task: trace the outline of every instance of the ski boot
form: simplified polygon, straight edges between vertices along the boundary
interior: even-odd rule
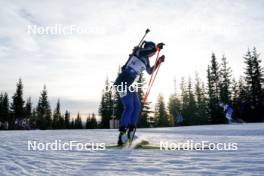
[[[119,131],[120,131],[118,139],[118,146],[122,146],[127,143],[128,140],[127,131],[125,128],[120,128]]]
[[[128,138],[130,145],[135,137],[136,127],[135,126],[129,125],[128,130],[128,136],[127,134]]]

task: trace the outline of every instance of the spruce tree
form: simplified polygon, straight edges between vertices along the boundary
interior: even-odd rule
[[[106,128],[108,122],[107,117],[108,116],[107,111],[106,102],[105,98],[106,99],[104,91],[102,91],[102,95],[100,103],[98,112],[99,112],[100,117],[101,115],[101,125],[100,123],[101,128]]]
[[[112,120],[113,118],[119,120],[121,117],[123,110],[123,105],[121,101],[119,93],[115,90],[114,89],[113,102],[113,109]],[[118,70],[117,76],[119,75],[121,71],[120,66]]]
[[[59,119],[59,129],[65,129],[65,124],[64,117],[61,115]]]
[[[11,103],[11,108],[13,115],[13,117],[11,121],[10,127],[13,128],[14,128],[14,123],[15,119],[16,119],[20,120],[24,118],[25,114],[24,113],[24,104],[25,102],[23,98],[23,85],[21,77],[18,81],[16,91],[12,98],[13,100],[12,105]]]
[[[259,55],[257,52],[256,48],[253,48],[253,51],[248,50],[248,51],[244,57],[246,66],[245,73],[245,78],[247,93],[247,100],[245,103],[247,107],[247,111],[246,114],[250,114],[250,116],[244,118],[244,120],[252,122],[260,122],[264,120],[262,116],[264,115],[263,109],[264,107],[263,90],[262,86],[263,82],[263,69],[260,64],[261,64],[261,60],[259,59]]]
[[[46,86],[44,86],[44,88],[42,92],[41,93],[41,97],[40,95],[37,107],[37,117],[38,115],[37,123],[37,127],[41,129],[50,129],[52,126],[51,112],[50,105],[48,100],[48,96],[46,88]]]
[[[186,119],[190,117],[187,117],[188,113],[188,107],[189,101],[188,92],[186,86],[185,80],[183,76],[182,78],[180,86],[181,92],[181,109],[184,120],[185,122],[185,118]]]
[[[113,106],[112,91],[103,91],[101,100],[99,109],[99,113],[101,117],[101,127],[104,128],[109,128],[110,126],[109,122],[113,114]],[[107,77],[105,84],[106,87],[110,87],[110,84]]]
[[[237,118],[244,119],[242,120],[248,121],[248,119],[246,118],[250,117],[250,110],[249,112],[250,107],[248,103],[248,91],[246,86],[245,79],[242,77],[241,76],[238,82],[238,97],[237,102],[235,102],[237,105]]]
[[[86,120],[86,129],[91,129],[91,118],[90,114],[89,114]]]
[[[29,122],[31,129],[34,129],[39,128],[38,125],[38,120],[39,122],[38,118],[39,120],[38,115],[36,108],[33,108],[32,111],[32,115],[30,117]]]
[[[196,73],[195,94],[197,105],[197,109],[196,113],[197,119],[197,124],[201,125],[202,124],[207,124],[209,122],[208,115],[208,109],[206,97],[205,88],[203,83],[199,77],[198,73]]]
[[[190,96],[192,96],[192,104],[193,102],[193,94],[192,94],[190,82],[186,85],[185,80],[183,77],[180,85],[181,89],[181,93],[182,111],[181,113],[184,119],[183,124],[186,125],[191,125],[192,123],[193,118],[194,118],[191,106],[191,100]]]
[[[228,65],[227,60],[225,56],[223,56],[220,70],[220,101],[224,103],[230,104],[231,102],[231,94],[230,90],[231,84],[231,69]]]
[[[28,119],[30,119],[32,115],[32,105],[31,98],[29,97],[26,102],[25,108],[24,112],[25,110],[25,117]]]
[[[168,114],[167,114],[165,105],[163,96],[160,93],[158,96],[157,103],[155,107],[155,116],[157,124],[156,123],[157,127],[169,127],[169,123]]]
[[[211,64],[208,68],[207,72],[208,84],[209,105],[209,109],[210,117],[212,123],[215,124],[225,123],[226,121],[225,117],[224,116],[223,109],[219,106],[220,102],[220,84],[219,65],[217,61],[214,53],[213,52],[211,59]]]
[[[60,129],[64,128],[64,120],[61,114],[60,109],[60,101],[58,98],[57,102],[56,107],[53,114],[52,128],[55,129]]]
[[[186,89],[184,81],[183,79],[182,85],[183,83],[182,88],[183,103],[182,106],[182,114],[185,118],[184,119],[184,124],[187,125],[192,125],[196,123],[196,116],[197,118],[196,111],[196,103],[192,88],[192,85],[191,78],[189,78],[188,84]]]
[[[71,119],[70,122],[70,129],[75,129],[75,123],[74,119]]]
[[[242,102],[240,98],[240,92],[241,82],[239,82],[243,79],[240,78],[240,81],[236,81],[235,77],[234,79],[233,77],[231,84],[231,105],[234,111],[232,117],[234,119],[241,119],[242,111],[243,109],[241,105],[242,105],[241,102]]]
[[[1,91],[0,96],[0,124],[1,124],[2,121],[3,123],[3,117],[2,113],[3,109],[2,101],[3,99],[3,95]],[[0,129],[1,129],[1,125],[0,125]]]
[[[176,90],[175,93],[171,95],[170,95],[168,104],[168,108],[170,119],[171,126],[175,126],[176,125],[175,121],[176,123],[176,119],[179,114],[180,114],[181,110],[181,103],[178,97],[177,96]]]
[[[97,128],[97,122],[96,117],[94,113],[92,113],[91,119],[90,124],[91,122],[91,128],[93,129]]]
[[[5,92],[3,95],[1,92],[0,97],[0,121],[4,122],[8,122],[10,123],[11,121],[10,116],[9,101],[8,94]]]
[[[189,106],[188,108],[190,113],[193,118],[196,118],[196,110],[197,112],[195,97],[193,91],[191,78],[189,78],[188,85],[188,92],[189,102]]]
[[[80,113],[78,113],[77,116],[76,120],[75,118],[74,127],[76,129],[82,129],[83,128],[82,121]]]
[[[121,101],[120,96],[117,91],[115,91],[113,97],[113,111],[112,118],[119,120],[121,117],[123,110],[123,106]]]
[[[70,113],[67,109],[65,112],[64,119],[65,123],[65,127],[66,129],[70,129],[71,128],[70,121]]]
[[[96,118],[94,113],[93,112],[91,116],[90,113],[86,120],[86,129],[93,129],[97,128],[97,123]]]

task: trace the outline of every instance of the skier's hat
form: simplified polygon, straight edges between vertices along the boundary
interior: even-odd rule
[[[148,55],[156,52],[157,51],[156,46],[156,44],[154,42],[150,41],[145,41],[143,42],[143,46],[142,50],[144,54]]]
[[[144,49],[151,48],[156,48],[156,44],[154,42],[150,41],[144,41],[143,49],[144,47]]]

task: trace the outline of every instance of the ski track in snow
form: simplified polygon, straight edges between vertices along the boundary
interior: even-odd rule
[[[27,151],[27,141],[31,140],[51,142],[55,140],[69,141],[72,140],[85,143],[88,142],[103,142],[107,144],[115,144],[117,136],[117,130],[53,130],[42,131],[38,130],[34,131],[0,131],[0,176],[19,176],[24,175],[28,176],[61,175],[125,175],[214,175],[264,175],[264,122],[257,124],[243,124],[221,125],[200,126],[169,128],[137,129],[137,135],[146,138],[150,143],[159,145],[160,140],[174,142],[186,142],[186,140],[191,140],[199,142],[203,141],[218,142],[234,142],[238,143],[238,151],[212,151],[208,150],[202,151],[171,151],[149,150],[113,149],[109,149],[101,151]]]

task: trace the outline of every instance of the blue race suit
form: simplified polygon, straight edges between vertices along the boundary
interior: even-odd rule
[[[137,76],[143,72],[145,69],[149,75],[153,72],[153,67],[150,67],[149,59],[139,48],[135,53],[135,54],[130,56],[126,64],[122,67],[122,71],[118,76],[114,84],[116,86],[124,85],[123,86],[122,91],[118,90],[119,94],[121,98],[121,101],[124,107],[124,110],[121,117],[120,122],[120,129],[124,130],[125,129],[129,126],[136,127],[137,122],[139,118],[141,110],[141,103],[137,93],[131,88],[129,88],[133,83]]]
[[[230,105],[226,104],[224,106],[224,110],[226,114],[226,118],[229,120],[232,120],[233,109]]]

